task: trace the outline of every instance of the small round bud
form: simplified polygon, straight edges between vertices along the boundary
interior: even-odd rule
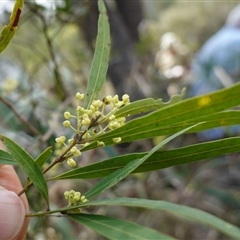
[[[65,199],[68,199],[70,193],[68,192],[70,191],[65,191],[64,194]]]
[[[104,147],[105,145],[105,143],[101,141],[98,141],[97,143],[98,147]]]
[[[85,199],[87,198],[83,195],[82,197],[81,195],[81,201],[87,200]]]
[[[63,126],[66,127],[70,127],[71,125],[70,121],[68,120],[67,120],[63,122]]]
[[[113,99],[112,96],[108,95],[106,98],[106,100],[108,103],[108,104],[112,102]]]
[[[82,139],[86,139],[91,137],[89,133],[87,131],[82,137]]]
[[[81,124],[86,126],[90,124],[91,122],[92,121],[88,118],[84,118],[81,122]]]
[[[84,94],[82,94],[78,92],[76,94],[76,98],[79,100],[83,100],[84,98]]]
[[[71,167],[76,167],[76,162],[71,158],[70,157],[67,161],[67,164]]]
[[[102,106],[102,101],[98,100],[93,100],[92,105],[96,108],[98,108]]]
[[[78,150],[75,146],[71,148],[70,152],[72,153],[76,151],[77,150]]]
[[[115,129],[120,127],[121,126],[119,122],[117,121],[113,121],[109,123],[109,128],[111,129]]]
[[[97,118],[103,114],[99,111],[96,111],[92,116],[93,118]]]
[[[126,118],[124,117],[120,117],[122,118],[118,118],[117,120],[121,127],[122,126],[125,124]]]
[[[70,190],[70,195],[72,195],[72,197],[75,193],[75,191],[74,190]]]
[[[57,138],[54,140],[58,143],[63,144],[65,142],[66,138],[65,136],[62,136]]]
[[[124,106],[124,102],[123,101],[119,101],[114,105],[118,108],[119,108],[123,106]]]
[[[64,117],[65,119],[69,119],[71,116],[70,112],[66,111],[65,113],[64,111]]]
[[[112,114],[109,118],[110,121],[114,120],[116,118],[114,114]]]
[[[128,94],[124,94],[122,97],[122,101],[123,101],[125,105],[129,103],[130,102],[130,98]]]
[[[74,153],[73,151],[73,156],[77,157],[81,155],[81,151],[77,149]]]
[[[75,192],[74,194],[74,198],[72,198],[76,201],[80,201],[81,193],[79,192]]]
[[[112,100],[113,103],[117,103],[119,100],[118,95],[115,95]]]
[[[109,102],[106,97],[102,99],[102,102],[106,105],[110,104],[110,100]]]
[[[84,144],[83,143],[83,147],[86,147],[91,143],[87,142]]]
[[[71,144],[73,143],[74,139],[72,139],[72,138],[68,140],[68,143]]]
[[[88,119],[89,117],[85,112],[82,116],[83,119]]]
[[[82,203],[85,203],[90,201],[88,199],[84,199],[83,201],[82,199]]]
[[[121,142],[122,138],[121,140],[121,137],[116,137],[118,138],[114,138],[112,139],[114,143],[118,143]]]
[[[92,110],[84,110],[84,113],[88,115],[89,116],[93,115],[92,114]]]
[[[79,106],[78,105],[77,109],[76,109],[79,114],[83,114],[84,112],[84,108],[81,107]]]
[[[91,104],[90,107],[89,107],[92,112],[95,112],[96,111],[95,107]]]

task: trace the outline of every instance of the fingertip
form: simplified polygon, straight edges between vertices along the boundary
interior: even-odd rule
[[[0,187],[0,224],[1,240],[10,240],[14,238],[20,231],[21,230],[24,223],[25,215],[26,214],[24,205],[22,201],[18,196],[17,194],[12,191],[9,191],[4,188]]]

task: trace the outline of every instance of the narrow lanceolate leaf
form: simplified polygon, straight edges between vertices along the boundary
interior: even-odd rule
[[[113,239],[135,240],[157,239],[159,240],[164,239],[174,239],[174,238],[156,231],[152,229],[142,226],[132,222],[101,215],[81,214],[70,214],[69,216],[76,221],[88,227],[109,239]]]
[[[161,147],[173,139],[190,129],[191,127],[188,128],[183,130],[167,138],[163,141],[157,145],[148,153],[140,159],[137,159],[130,162],[124,167],[114,172],[104,179],[102,180],[86,193],[85,196],[89,199],[103,192],[118,183],[132,172],[144,162]]]
[[[128,198],[114,198],[108,199],[95,201],[91,201],[85,204],[82,204],[81,207],[86,206],[100,206],[104,205],[113,206],[117,205],[122,206],[135,207],[146,208],[156,210],[162,210],[167,212],[176,216],[183,217],[189,220],[193,220],[208,226],[217,230],[225,234],[229,237],[236,239],[239,239],[240,233],[240,229],[237,227],[213,215],[203,211],[189,207],[177,204],[175,204],[163,201],[148,200],[144,199]],[[150,239],[152,238],[147,238]]]
[[[5,25],[0,35],[0,52],[2,52],[7,46],[13,37],[17,28],[21,12],[22,12],[22,9],[24,0],[16,0],[15,3],[14,8],[10,17],[8,25]]]
[[[36,159],[35,161],[40,168],[42,167],[44,163],[48,160],[52,153],[52,147],[49,147],[43,151]]]
[[[12,156],[7,152],[0,149],[0,164],[13,165],[17,164],[16,160],[15,162]]]
[[[31,156],[22,148],[13,141],[5,136],[1,135],[1,137],[3,140],[4,144],[14,159],[28,176],[33,183],[41,193],[44,198],[47,202],[48,204],[48,188],[44,177],[41,170],[37,164]]]
[[[189,146],[172,150],[156,152],[150,156],[147,160],[134,170],[133,173],[152,171],[178,165],[196,162],[199,161],[209,159],[223,155],[239,152],[240,148],[240,137],[235,137],[231,138],[223,139],[215,141],[202,143]],[[88,166],[72,170],[64,173],[53,178],[53,180],[62,179],[72,179],[95,178],[101,178],[105,177],[109,175],[115,171],[122,168],[131,161],[142,158],[148,153],[144,153],[136,153],[124,155],[112,158],[89,165]]]
[[[225,126],[231,124],[239,124],[239,111],[232,111],[228,113],[220,112],[233,107],[240,105],[240,100],[239,96],[240,88],[240,84],[235,84],[234,86],[208,94],[188,99],[153,112],[145,116],[130,121],[120,128],[110,131],[96,138],[96,140],[103,141],[107,145],[113,144],[112,138],[121,137],[122,141],[120,142],[128,142],[146,138],[151,138],[157,136],[168,135],[195,124],[199,122],[206,122],[202,126],[200,125],[195,128],[198,131],[207,129],[218,126]],[[211,115],[214,115],[215,113],[217,117],[213,116],[214,120],[211,119]],[[188,131],[194,131],[194,127]]]
[[[100,14],[98,22],[98,31],[95,50],[89,77],[86,95],[85,97],[84,108],[88,108],[93,100],[99,99],[98,98],[98,94],[101,89],[106,78],[106,73],[107,73],[109,57],[110,49],[110,32],[108,20],[107,13],[104,3],[102,0],[98,1],[98,6]]]
[[[117,118],[120,117],[124,117],[133,115],[137,114],[141,114],[147,112],[157,110],[173,104],[178,102],[182,100],[185,94],[186,90],[184,89],[183,89],[180,95],[173,95],[171,98],[168,102],[163,102],[162,99],[158,99],[156,100],[152,98],[148,98],[139,100],[131,103],[121,108],[114,114]]]

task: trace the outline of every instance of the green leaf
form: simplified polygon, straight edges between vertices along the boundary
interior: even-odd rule
[[[194,162],[213,158],[219,156],[239,152],[240,146],[240,137],[235,137],[231,138],[223,139],[215,141],[202,143],[180,148],[172,150],[156,152],[151,155],[148,159],[132,172],[135,173],[153,171],[160,169],[167,168],[172,166],[190,163]],[[133,153],[112,158],[89,165],[88,166],[72,170],[64,173],[53,178],[53,180],[64,179],[73,179],[96,178],[102,178],[107,176],[119,169],[124,167],[128,163],[134,160],[144,157],[148,153]]]
[[[234,110],[228,110],[230,111],[221,112],[212,114],[208,116],[202,117],[199,118],[199,121],[204,121],[204,122],[201,126],[197,126],[189,131],[190,132],[197,132],[201,131],[218,127],[235,125],[239,125],[240,121],[240,111]]]
[[[10,17],[8,25],[5,25],[1,33],[0,38],[0,52],[2,52],[7,46],[13,37],[16,31],[18,24],[24,1],[25,0],[16,0],[15,3],[13,11]]]
[[[107,73],[109,57],[110,49],[110,32],[108,20],[107,13],[104,3],[102,0],[98,1],[98,6],[100,13],[98,24],[98,33],[97,35],[95,51],[89,77],[86,95],[85,96],[84,109],[89,108],[90,105],[94,99],[98,99],[98,94],[101,89],[106,78],[106,73]]]
[[[131,103],[121,108],[114,114],[117,118],[120,117],[124,117],[136,114],[140,114],[151,111],[161,109],[165,107],[173,104],[178,102],[182,100],[185,94],[186,90],[184,88],[181,93],[181,95],[173,95],[169,101],[167,102],[163,102],[162,99],[158,99],[156,100],[152,98],[148,98],[139,100]]]
[[[98,183],[84,195],[89,199],[103,192],[113,186],[119,182],[127,176],[143,163],[145,161],[154,153],[161,147],[163,146],[170,141],[188,130],[193,126],[190,127],[185,129],[167,138],[153,148],[153,149],[140,159],[137,159],[130,162],[124,167],[114,172],[104,179],[102,180]]]
[[[31,156],[22,148],[13,141],[5,136],[1,135],[0,135],[3,140],[4,144],[14,159],[28,176],[33,183],[41,193],[44,198],[48,204],[48,188],[44,177],[41,170],[37,164]]]
[[[214,126],[220,125],[220,126],[235,123],[233,124],[239,123],[239,111],[231,111],[228,113],[219,113],[219,112],[238,105],[240,104],[239,91],[240,93],[240,84],[235,84],[234,86],[208,94],[188,99],[153,112],[147,115],[130,121],[120,128],[110,131],[96,138],[96,140],[104,142],[106,146],[109,145],[114,144],[112,138],[121,137],[123,142],[129,142],[141,139],[150,138],[157,136],[160,136],[172,134],[197,123],[205,121],[205,124],[197,126],[194,128],[188,131],[189,132],[197,131],[210,128]],[[219,119],[219,116],[226,116],[227,114],[231,115],[230,119]],[[214,119],[214,124],[212,124],[211,116],[218,118],[218,119]],[[87,150],[91,147],[87,148],[83,150]]]
[[[185,206],[162,201],[149,200],[132,198],[117,198],[113,199],[109,199],[103,200],[91,201],[85,204],[82,204],[81,207],[86,206],[100,206],[104,205],[113,206],[118,205],[122,206],[135,207],[146,208],[156,210],[162,210],[167,212],[176,216],[183,217],[187,219],[196,221],[213,228],[235,239],[239,239],[240,233],[240,229],[237,227],[215,216],[204,211]],[[80,206],[74,206],[79,208]]]
[[[13,165],[17,164],[16,160],[15,162],[12,156],[7,152],[0,149],[0,164]]]
[[[69,216],[76,221],[94,230],[100,234],[110,239],[138,240],[155,239],[174,239],[174,238],[158,232],[157,231],[137,224],[132,222],[101,215],[81,214],[70,214]]]
[[[52,148],[51,146],[49,147],[42,152],[36,159],[35,161],[40,168],[42,167],[44,163],[48,160],[52,153]]]

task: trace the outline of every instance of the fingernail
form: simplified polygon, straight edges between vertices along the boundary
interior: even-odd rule
[[[23,204],[21,200],[17,195],[17,194],[11,191],[9,191],[1,187],[0,188],[0,226],[1,240],[10,240],[14,238],[17,235],[21,229],[23,225],[25,216],[25,209]]]

